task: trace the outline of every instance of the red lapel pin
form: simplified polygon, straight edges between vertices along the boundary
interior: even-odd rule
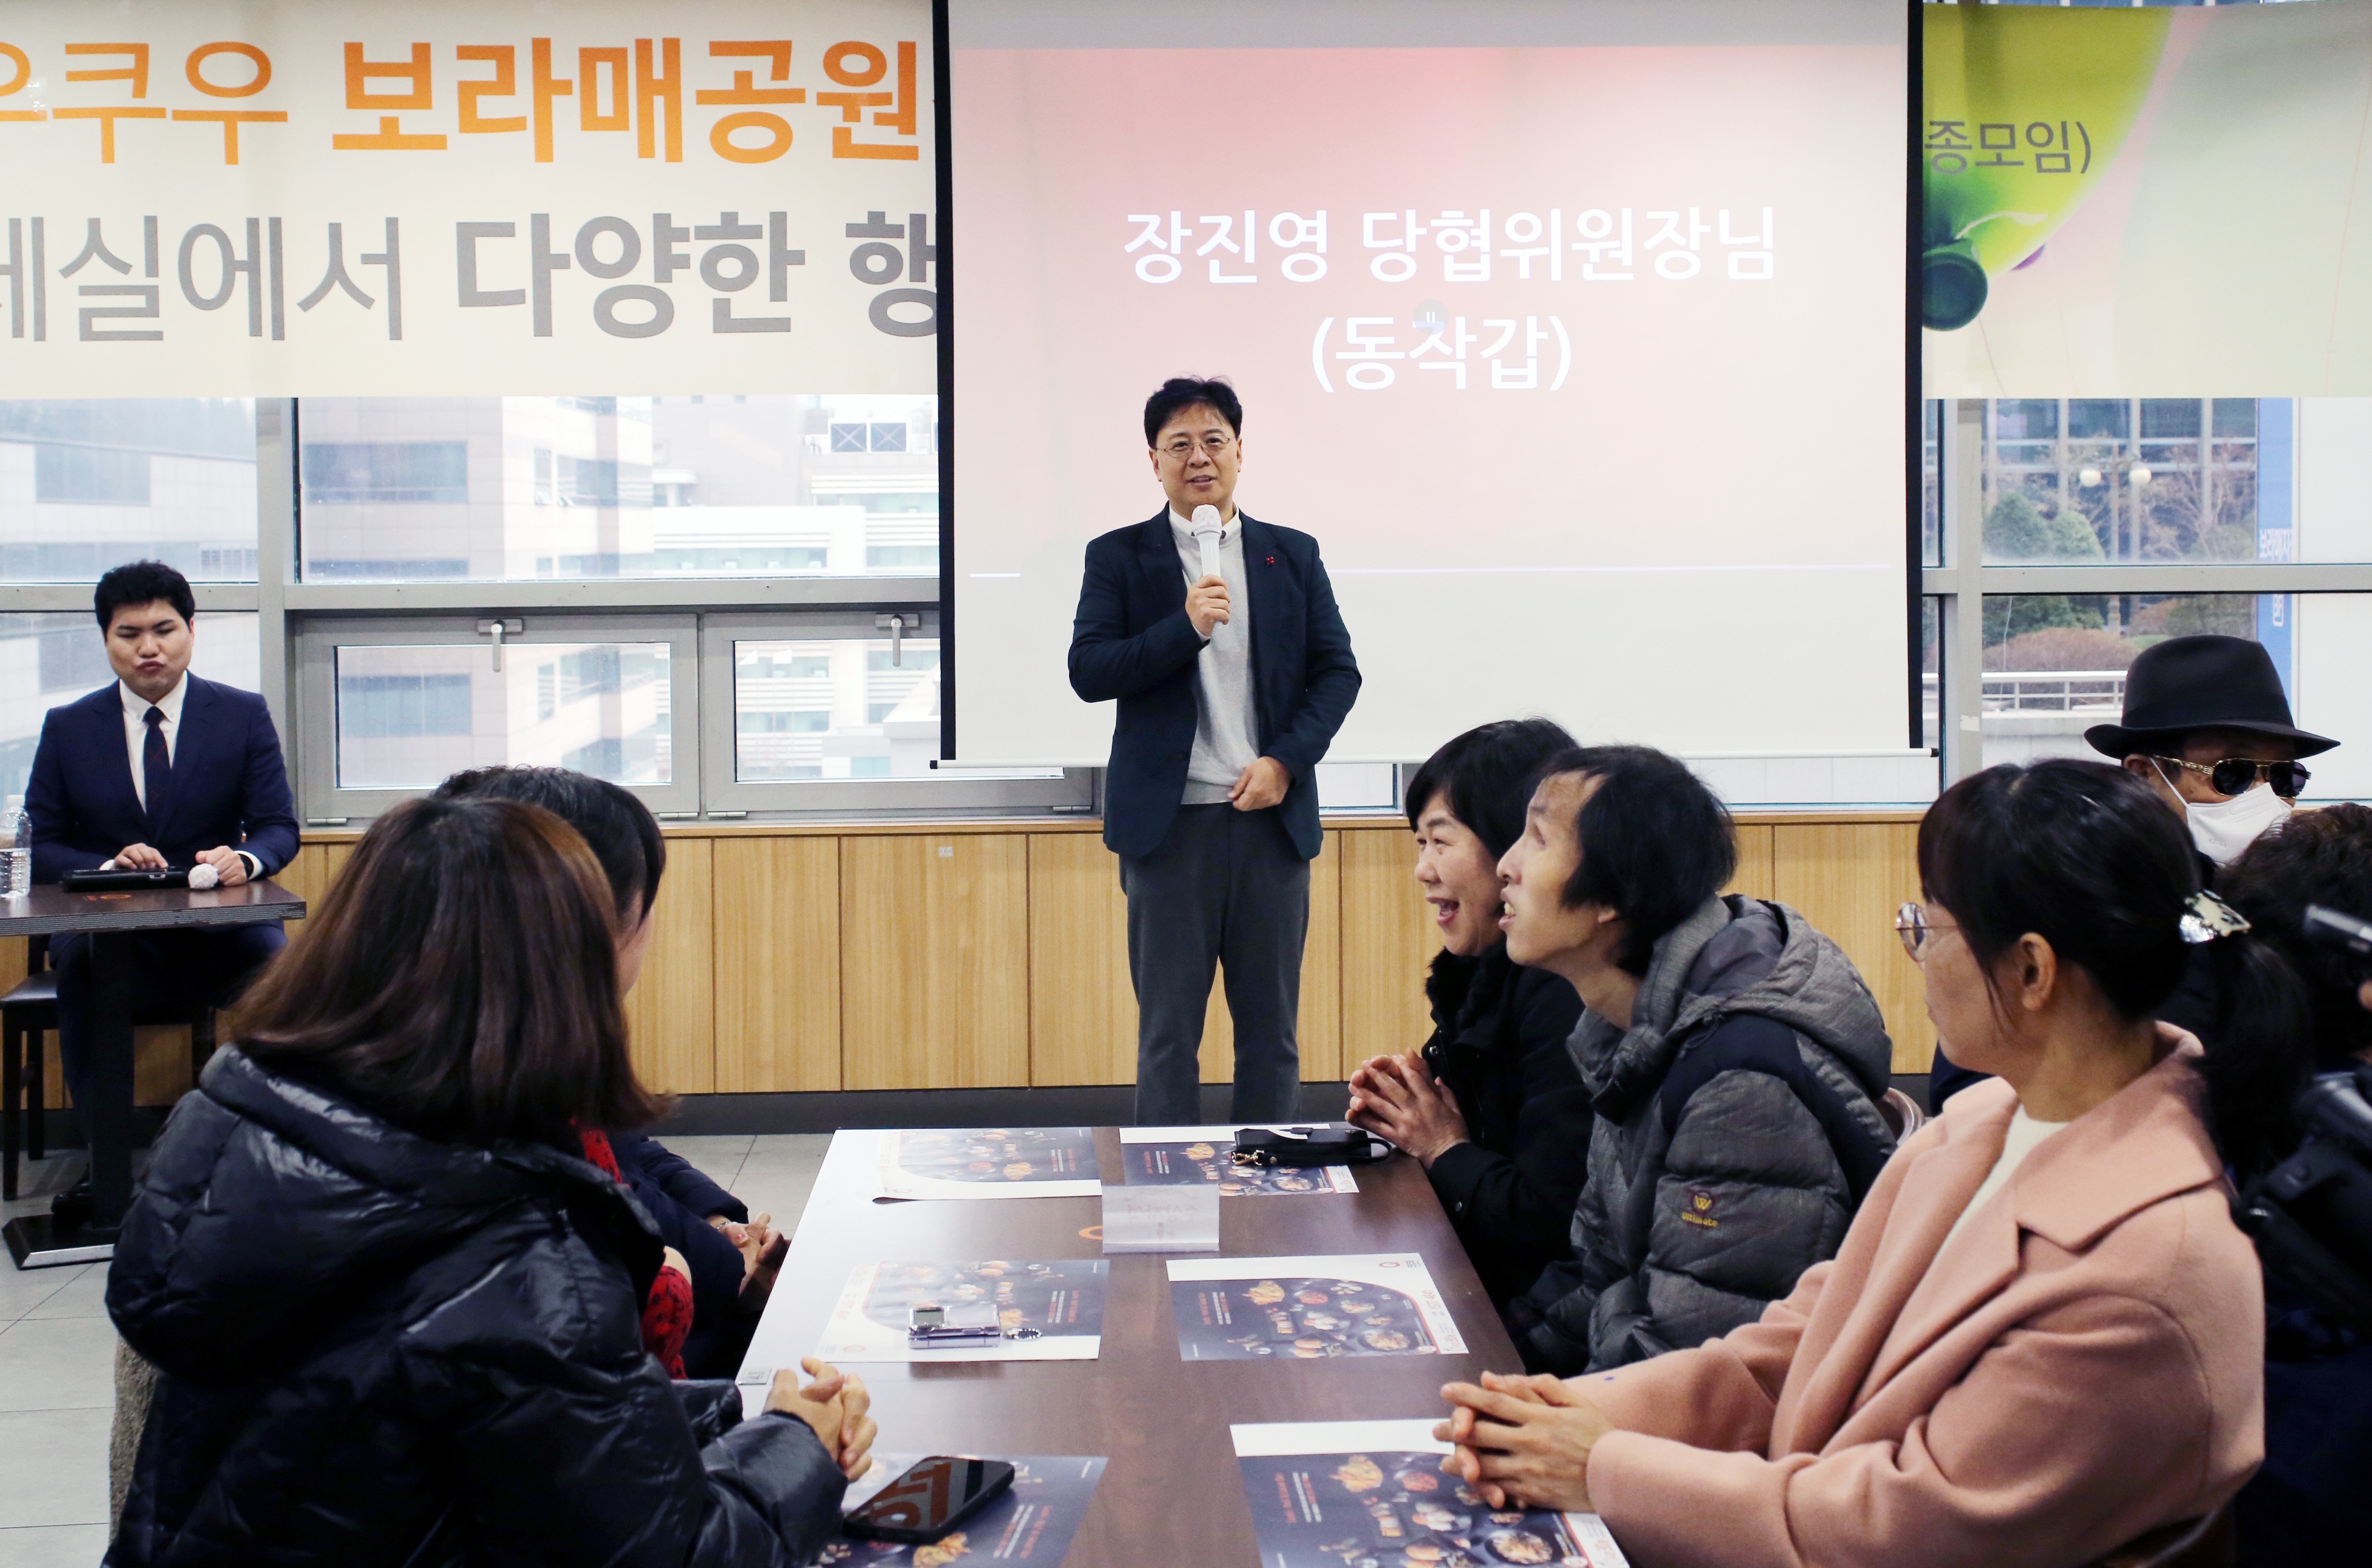
[[[1274,556],[1265,557],[1265,563],[1273,566],[1275,563]]]

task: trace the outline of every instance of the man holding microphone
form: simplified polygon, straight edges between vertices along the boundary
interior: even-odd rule
[[[1361,681],[1315,539],[1240,514],[1233,498],[1243,459],[1240,401],[1225,379],[1168,380],[1145,403],[1144,423],[1152,470],[1169,499],[1165,510],[1089,544],[1068,668],[1074,690],[1087,702],[1119,701],[1105,797],[1105,843],[1122,857],[1131,970],[1140,1013],[1135,1121],[1145,1126],[1200,1122],[1199,1046],[1215,964],[1223,965],[1236,1052],[1231,1117],[1243,1123],[1292,1118],[1299,1082],[1296,1026],[1311,861],[1323,846],[1313,772],[1353,704]]]

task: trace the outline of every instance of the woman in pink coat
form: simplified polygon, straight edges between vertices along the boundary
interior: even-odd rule
[[[1500,1501],[1598,1512],[1639,1568],[2087,1563],[2154,1527],[2210,1513],[2235,1493],[2262,1458],[2262,1295],[2254,1249],[2229,1218],[2226,1167],[2255,1169],[2295,1141],[2287,1107],[2305,1079],[2307,1028],[2293,976],[2228,909],[2202,892],[2182,825],[2127,773],[2100,764],[2056,761],[1989,770],[1948,790],[1923,821],[1917,849],[1925,905],[1905,905],[1899,924],[1926,979],[1928,1010],[1954,1059],[1997,1075],[1903,1144],[1872,1189],[1836,1260],[1812,1267],[1759,1321],[1710,1342],[1612,1373],[1573,1379],[1498,1377],[1448,1387],[1457,1465]],[[2215,1056],[2151,1015],[2182,977],[2189,944],[2209,940],[2234,1005]]]

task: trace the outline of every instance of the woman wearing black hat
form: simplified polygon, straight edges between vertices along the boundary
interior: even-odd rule
[[[2298,760],[2331,749],[2340,742],[2296,727],[2273,661],[2260,644],[2236,637],[2203,634],[2168,639],[2141,652],[2128,672],[2122,722],[2094,726],[2085,734],[2088,744],[2150,783],[2171,807],[2182,813],[2199,852],[2216,865],[2229,865],[2261,834],[2282,822],[2310,775]]]
[[[2122,722],[2091,726],[2084,736],[2089,745],[2148,783],[2166,804],[2182,816],[2200,857],[2203,886],[2214,887],[2215,870],[2237,860],[2254,840],[2285,821],[2311,773],[2298,761],[2331,749],[2340,742],[2296,727],[2279,674],[2265,649],[2256,642],[2227,635],[2199,634],[2167,639],[2142,651],[2127,671]],[[2197,970],[2162,1009],[2162,1018],[2211,1039],[2217,1007],[2212,976]],[[1929,1089],[1932,1109],[1984,1076],[1957,1066],[1938,1049],[1931,1067]]]

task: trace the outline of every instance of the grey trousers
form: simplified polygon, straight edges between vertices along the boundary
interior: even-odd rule
[[[1140,1016],[1134,1117],[1139,1126],[1200,1123],[1199,1050],[1215,963],[1222,965],[1236,1047],[1231,1119],[1245,1122],[1286,1120],[1294,1115],[1299,1082],[1296,1030],[1300,976],[1308,920],[1309,865],[1296,853],[1273,808],[1251,813],[1220,804],[1182,807],[1162,843],[1149,855],[1122,860],[1122,881],[1128,900],[1128,954]]]

